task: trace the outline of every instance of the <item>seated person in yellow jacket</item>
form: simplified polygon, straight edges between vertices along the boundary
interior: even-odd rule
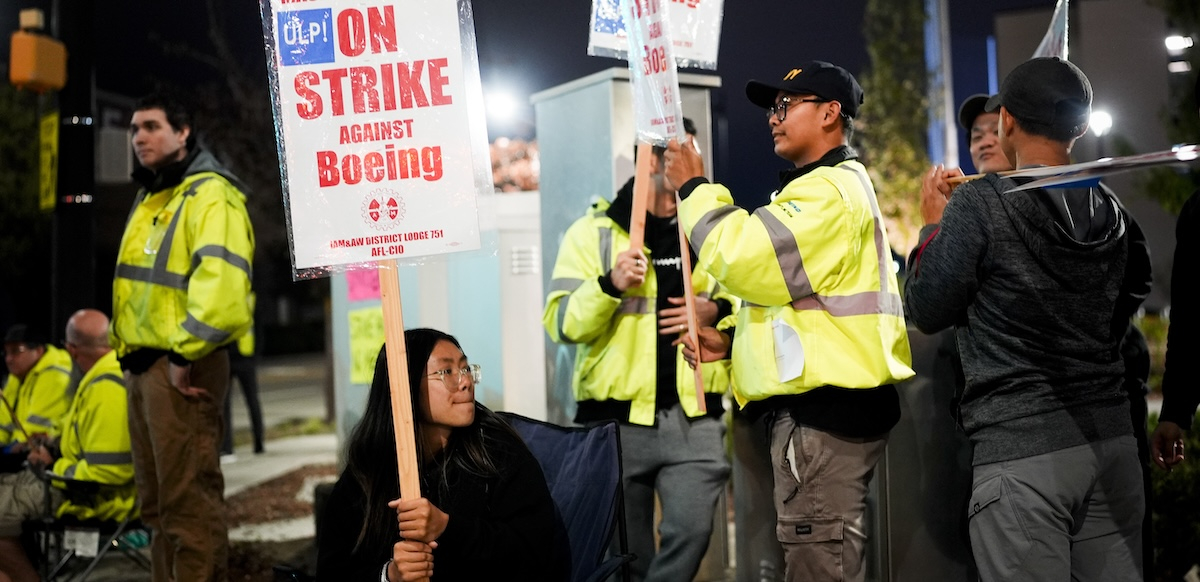
[[[66,349],[84,374],[57,438],[35,438],[31,444],[28,459],[30,467],[20,472],[0,475],[0,581],[6,576],[15,582],[37,580],[37,574],[19,542],[22,522],[41,516],[45,507],[45,490],[38,472],[45,471],[56,477],[107,485],[92,495],[78,496],[66,492],[63,480],[52,478],[51,503],[57,517],[71,516],[80,519],[121,520],[135,511],[136,495],[128,426],[125,384],[118,362],[107,342],[108,318],[99,311],[87,309],[76,312],[67,322]]]
[[[25,443],[32,434],[52,434],[69,407],[75,384],[72,380],[72,363],[67,352],[48,344],[49,337],[33,326],[17,323],[8,329],[4,338],[5,364],[10,372],[3,390],[4,405],[0,405],[0,446],[7,452],[25,453]]]

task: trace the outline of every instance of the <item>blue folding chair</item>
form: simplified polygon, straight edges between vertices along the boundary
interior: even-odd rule
[[[620,445],[617,422],[609,421],[580,428],[563,427],[506,412],[498,412],[522,438],[540,464],[552,497],[566,529],[569,544],[572,582],[599,582],[620,570],[622,579],[628,581],[630,577],[629,563],[636,557],[628,551],[624,516]],[[614,526],[617,530],[620,554],[605,559],[605,553],[613,537]]]

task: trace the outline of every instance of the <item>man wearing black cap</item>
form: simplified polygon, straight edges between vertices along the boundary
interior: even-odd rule
[[[990,95],[976,94],[969,97],[961,104],[958,115],[959,123],[968,133],[970,157],[977,173],[996,173],[1012,170],[1013,166],[1000,148],[998,135],[999,111],[988,111],[985,107]],[[942,164],[934,165],[923,177],[921,195],[921,214],[927,224],[940,222],[942,212],[953,189],[953,185],[949,182],[951,178],[964,175],[962,170],[957,168],[945,168]]]
[[[870,178],[847,141],[864,94],[852,75],[835,65],[815,60],[786,72],[778,83],[749,82],[746,91],[751,102],[765,109],[776,154],[795,166],[781,175],[781,187],[769,204],[750,213],[737,207],[726,187],[705,181],[700,156],[690,147],[671,141],[667,155],[667,177],[672,184],[681,184],[679,215],[702,267],[745,303],[738,313],[736,333],[707,327],[700,331],[703,362],[732,356],[735,397],[749,415],[770,428],[778,539],[783,547],[788,581],[864,580],[865,510],[869,481],[900,411],[895,383],[913,376],[910,351],[887,236]],[[684,356],[695,362],[695,346],[686,347]]]
[[[21,452],[32,434],[50,434],[69,407],[71,401],[72,381],[72,363],[66,351],[47,344],[48,337],[35,328],[24,324],[15,324],[8,329],[4,337],[4,353],[6,365],[10,373],[2,395],[6,405],[0,406],[0,444],[6,451]]]
[[[990,174],[956,188],[939,223],[925,226],[906,283],[905,305],[909,319],[927,334],[954,325],[967,382],[960,404],[960,420],[973,446],[973,488],[968,513],[972,549],[982,580],[1142,580],[1141,529],[1144,501],[1136,442],[1132,433],[1120,346],[1130,317],[1150,290],[1149,255],[1134,221],[1106,186],[1018,190],[1022,182]],[[1067,164],[1073,143],[1086,130],[1092,96],[1090,82],[1076,66],[1056,58],[1039,58],[1025,62],[1010,73],[987,107],[1000,113],[1000,146],[1017,168]]]

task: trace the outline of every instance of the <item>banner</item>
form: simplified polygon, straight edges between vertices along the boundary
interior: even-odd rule
[[[670,30],[676,61],[679,67],[716,70],[723,12],[723,0],[663,0],[668,6]],[[628,32],[620,5],[621,0],[593,0],[588,50],[589,55],[628,60]]]
[[[632,50],[629,56],[636,128],[639,141],[663,147],[669,139],[682,135],[683,118],[679,93],[678,78],[669,23],[669,13],[662,7],[669,0],[621,0],[621,8],[629,27]]]
[[[1032,58],[1047,57],[1057,57],[1063,60],[1068,60],[1068,22],[1069,0],[1057,0],[1055,8],[1050,25],[1046,33],[1034,54]]]
[[[476,193],[492,191],[478,66],[469,0],[379,0],[360,2],[265,0],[261,4],[293,265],[296,278],[327,275],[334,267],[476,249],[480,245]]]

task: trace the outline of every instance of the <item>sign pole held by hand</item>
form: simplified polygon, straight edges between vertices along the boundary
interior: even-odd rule
[[[702,349],[699,339],[699,328],[692,277],[692,268],[690,248],[682,222],[677,220],[681,257],[681,266],[683,274],[684,291],[687,319],[687,333],[695,350],[695,358],[696,364],[693,369],[698,410],[707,414],[702,368]],[[682,203],[677,193],[676,193],[676,204]]]
[[[397,263],[393,260],[378,261],[378,271],[380,286],[380,298],[382,303],[387,363],[400,485],[400,495],[403,500],[421,498],[420,481],[416,456],[415,429],[408,374],[407,357]]]
[[[665,146],[669,139],[682,135],[683,120],[676,63],[668,13],[664,6],[665,0],[621,0],[621,10],[627,29],[630,49],[628,55],[636,126],[639,139],[634,187],[634,197],[630,229],[631,247],[640,250],[643,246],[646,209],[653,189],[650,173],[650,158],[653,154],[651,143]],[[691,274],[690,255],[684,232],[679,233],[686,310],[689,334],[698,347],[698,323]],[[706,411],[702,375],[698,365],[695,371],[697,404],[701,411]]]
[[[642,250],[644,243],[644,235],[646,220],[646,213],[648,209],[652,186],[652,182],[650,174],[650,158],[653,154],[652,145],[640,141],[636,148],[636,161],[630,229],[630,249]]]

